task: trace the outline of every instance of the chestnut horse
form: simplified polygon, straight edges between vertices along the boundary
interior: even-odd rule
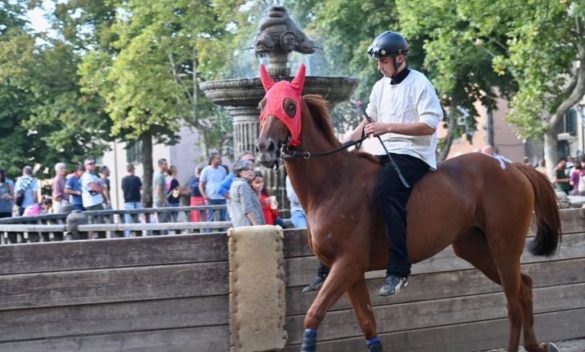
[[[560,240],[560,220],[555,194],[547,178],[532,168],[518,163],[510,164],[480,153],[471,153],[439,163],[438,171],[429,173],[415,185],[407,206],[407,244],[411,262],[416,263],[431,257],[451,244],[457,256],[471,263],[490,279],[503,287],[507,301],[510,328],[508,352],[518,352],[521,331],[523,331],[525,349],[530,352],[558,351],[552,343],[538,343],[533,328],[532,279],[521,272],[520,261],[534,208],[537,234],[529,249],[533,254],[549,256],[554,253]],[[388,251],[384,223],[376,199],[376,187],[381,166],[377,159],[365,153],[341,151],[324,157],[286,158],[285,163],[291,182],[307,215],[309,244],[317,257],[332,269],[304,319],[305,333],[302,351],[315,351],[316,330],[327,312],[343,294],[347,292],[366,340],[377,336],[376,325],[364,276],[365,271],[386,269]],[[321,153],[338,149],[341,145],[333,133],[325,100],[318,96],[310,95],[301,96],[305,73],[300,71],[291,84],[287,81],[274,82],[261,66],[261,76],[267,95],[261,103],[261,124],[257,147],[261,164],[272,167],[283,154],[291,151]],[[290,142],[295,137],[298,143],[289,150]],[[283,85],[289,85],[275,94],[273,90]],[[299,98],[288,95],[297,91]],[[383,350],[378,346],[375,351]]]

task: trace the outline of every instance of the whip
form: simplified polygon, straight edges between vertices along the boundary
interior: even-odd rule
[[[410,188],[410,186],[406,180],[397,164],[395,162],[391,155],[388,151],[385,145],[380,136],[376,136],[382,146],[388,157],[391,164],[405,188]],[[360,111],[369,123],[373,122],[367,113],[363,106],[362,101],[358,99],[354,103],[355,107]]]

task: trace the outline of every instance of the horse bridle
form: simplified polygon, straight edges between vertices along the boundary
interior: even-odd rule
[[[348,148],[355,145],[358,145],[357,149],[361,148],[361,144],[368,136],[366,135],[362,135],[361,139],[349,141],[344,143],[339,147],[333,150],[325,152],[312,152],[300,150],[293,150],[289,149],[288,145],[289,145],[290,136],[288,137],[286,142],[281,146],[280,153],[280,158],[283,159],[303,159],[307,160],[316,157],[322,157],[334,154],[347,149]]]

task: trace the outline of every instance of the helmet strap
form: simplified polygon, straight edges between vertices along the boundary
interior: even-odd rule
[[[398,63],[397,56],[392,56],[393,63],[394,69],[394,71],[391,77],[392,78],[394,78],[398,73],[399,66],[403,65],[402,64],[402,62],[400,63]]]

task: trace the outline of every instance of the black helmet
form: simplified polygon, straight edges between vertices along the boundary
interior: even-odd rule
[[[372,57],[378,59],[385,57],[391,56],[395,56],[401,54],[406,55],[409,49],[407,42],[402,35],[396,32],[386,31],[376,37],[371,44],[368,49],[368,54]]]

